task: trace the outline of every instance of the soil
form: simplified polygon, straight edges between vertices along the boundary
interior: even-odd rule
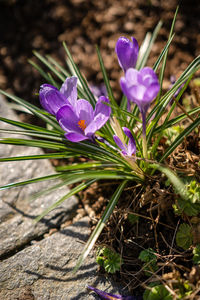
[[[124,35],[128,37],[134,36],[141,45],[147,31],[152,32],[159,21],[164,21],[148,62],[148,66],[152,66],[167,40],[174,13],[178,4],[177,0],[168,1],[160,0],[149,1],[145,0],[109,0],[105,1],[87,0],[58,0],[30,1],[22,0],[0,0],[0,16],[1,20],[0,35],[0,87],[38,105],[38,98],[35,94],[44,80],[36,70],[27,62],[34,57],[32,51],[36,49],[39,53],[51,55],[64,65],[65,55],[61,42],[66,42],[77,64],[90,83],[97,84],[103,83],[96,52],[95,45],[99,46],[114,89],[117,97],[119,93],[119,78],[121,73],[114,50],[117,37]],[[165,77],[165,86],[169,87],[170,75],[178,76],[185,68],[200,52],[200,5],[198,0],[185,0],[181,2],[175,28],[176,33],[169,54]]]
[[[97,85],[102,84],[102,78],[95,48],[96,43],[99,46],[117,99],[120,99],[119,79],[122,72],[119,67],[114,49],[119,36],[135,37],[141,45],[147,31],[152,32],[160,19],[162,18],[163,24],[148,61],[147,66],[152,66],[167,40],[175,10],[178,4],[177,0],[168,1],[160,0],[114,0],[101,1],[91,0],[56,0],[46,0],[40,1],[28,0],[9,0],[0,2],[0,17],[2,26],[0,28],[0,88],[10,92],[39,106],[37,93],[41,84],[46,82],[37,71],[28,63],[29,58],[38,63],[31,50],[36,50],[42,54],[50,54],[64,66],[65,58],[62,42],[66,41],[75,61],[90,83]],[[163,191],[163,178],[154,178],[154,182],[147,182],[146,193],[138,194],[139,187],[127,186],[124,198],[119,203],[108,223],[99,241],[101,245],[105,244],[123,254],[124,263],[121,274],[115,275],[116,280],[121,280],[134,292],[140,285],[145,286],[145,279],[138,256],[141,250],[148,247],[156,248],[157,252],[160,253],[159,262],[162,272],[170,278],[178,281],[181,275],[187,277],[192,276],[188,261],[191,257],[191,252],[186,251],[180,260],[178,250],[172,251],[174,237],[178,220],[174,215],[167,212],[175,196],[172,190],[167,190],[166,195]],[[198,0],[186,0],[181,2],[175,28],[176,35],[170,49],[166,68],[164,86],[166,90],[170,85],[170,75],[178,77],[188,65],[200,52],[200,5]],[[87,213],[91,218],[91,226],[96,225],[98,219],[106,206],[113,187],[105,183],[93,185],[85,192],[80,195],[80,207],[76,219]],[[174,153],[169,162],[172,169],[181,168],[185,171],[196,173],[200,177],[198,164],[199,158],[199,135],[196,133],[188,137],[178,151]],[[143,221],[142,228],[137,221],[133,226],[127,216],[135,211]],[[155,200],[151,205],[149,195]],[[196,285],[200,276],[192,282]],[[187,160],[187,165],[182,163]],[[52,163],[57,165],[57,160]],[[175,274],[175,269],[180,275]],[[198,270],[192,270],[197,274]],[[24,118],[23,113],[20,118]],[[142,210],[138,208],[142,206]]]

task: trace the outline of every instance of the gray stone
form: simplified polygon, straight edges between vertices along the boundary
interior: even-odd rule
[[[49,227],[57,227],[66,220],[71,219],[74,213],[78,202],[75,197],[71,197],[58,208],[52,212],[40,222],[36,224],[33,221],[36,216],[42,213],[44,209],[52,204],[59,199],[69,191],[66,187],[60,189],[53,192],[49,195],[42,196],[32,202],[28,200],[31,195],[56,183],[48,181],[12,189],[5,190],[0,192],[0,255],[2,260],[0,267],[0,300],[74,300],[99,299],[94,293],[87,290],[86,286],[90,285],[111,293],[121,293],[120,288],[112,280],[106,279],[97,272],[98,267],[92,254],[89,255],[83,265],[75,275],[72,271],[79,257],[90,234],[89,223],[89,219],[86,217],[70,226],[61,229],[52,235],[44,236],[44,233],[49,231]],[[0,163],[0,179],[1,185],[17,181],[21,181],[32,178],[55,173],[49,161],[44,160],[40,161],[29,161]],[[0,157],[40,154],[44,152],[37,148],[20,147],[9,145],[0,145]],[[7,118],[14,119],[18,118],[8,107],[3,98],[0,98],[0,115]],[[1,122],[1,128],[10,129],[11,125]],[[0,134],[1,138],[8,135]]]
[[[43,300],[67,300],[98,299],[94,297],[94,293],[89,292],[85,286],[89,285],[95,286],[102,290],[114,293],[120,293],[119,288],[110,280],[97,275],[97,265],[94,259],[91,255],[87,258],[83,265],[75,275],[72,271],[90,233],[87,216],[76,223],[30,246],[11,257],[5,260],[1,263],[0,274],[0,299],[13,300],[19,299],[22,300],[28,299]]]
[[[40,182],[25,186],[17,187],[19,188],[6,189],[0,192],[0,257],[5,257],[17,249],[21,248],[33,239],[37,239],[51,228],[56,227],[63,221],[70,219],[73,217],[78,202],[75,197],[71,197],[62,203],[59,207],[54,210],[40,222],[35,224],[34,220],[36,216],[40,215],[43,211],[69,192],[68,187],[63,187],[46,195],[40,197],[33,201],[29,199],[31,195],[54,185],[59,182],[54,180],[48,181]],[[55,173],[54,169],[48,160],[25,160],[27,161],[9,162],[4,162],[0,163],[0,186],[14,182],[18,182],[37,177],[44,176]],[[41,149],[32,147],[17,146],[0,144],[0,157],[5,157],[42,154],[43,152]],[[17,120],[17,116],[8,106],[4,99],[0,96],[0,116],[14,120]],[[17,128],[3,122],[0,122],[0,129],[10,129]],[[0,137],[9,137],[8,134],[0,133]],[[10,137],[18,137],[17,135],[13,135]]]

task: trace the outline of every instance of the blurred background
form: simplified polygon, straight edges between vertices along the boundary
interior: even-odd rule
[[[28,63],[28,59],[33,59],[32,49],[36,50],[42,54],[50,54],[65,67],[65,53],[61,42],[66,42],[76,62],[91,84],[102,84],[102,77],[96,53],[95,44],[99,46],[107,69],[111,79],[111,83],[116,95],[120,94],[119,85],[119,79],[122,72],[119,68],[116,55],[114,51],[115,44],[119,36],[135,37],[141,45],[147,31],[152,32],[159,20],[163,20],[163,24],[147,64],[151,67],[160,53],[167,40],[174,13],[178,4],[178,0],[100,0],[44,0],[40,1],[32,0],[0,0],[0,88],[15,94],[35,104],[39,103],[38,97],[34,95],[39,91],[39,86],[45,81],[35,69]],[[170,49],[164,83],[166,89],[169,85],[170,75],[178,76],[186,67],[200,52],[200,0],[185,0],[180,3],[180,7],[175,28],[176,35]]]

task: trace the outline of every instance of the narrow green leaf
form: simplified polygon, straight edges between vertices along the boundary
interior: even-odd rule
[[[104,80],[104,84],[105,83],[108,95],[109,98],[113,107],[113,108],[118,107],[117,103],[116,102],[113,94],[112,89],[110,85],[109,79],[105,68],[101,54],[99,49],[97,45],[96,47],[97,53],[100,65]]]
[[[62,177],[62,174],[56,173],[58,174],[53,174],[46,176],[39,177],[23,181],[14,183],[7,184],[2,186],[0,186],[0,190],[4,190],[4,189],[17,187],[21,186],[35,183],[43,181],[50,180],[54,179],[54,180]]]
[[[58,150],[67,150],[67,149],[64,144],[47,141],[38,140],[34,139],[21,139],[8,138],[4,139],[0,139],[0,144],[8,144],[24,146],[34,147],[38,147],[42,148]]]
[[[62,142],[63,138],[64,137],[53,135],[55,134],[45,133],[40,133],[33,130],[20,130],[22,131],[18,130],[8,130],[0,129],[0,132],[9,134],[13,134],[26,135],[32,137],[36,137],[44,139],[48,139],[57,141]]]
[[[64,68],[54,59],[49,55],[46,55],[47,59],[53,64],[62,72],[65,77],[69,77],[72,75]]]
[[[49,82],[50,82],[50,79],[47,73],[37,64],[33,61],[32,60],[28,60],[29,63],[39,72],[42,76],[43,77]]]
[[[28,102],[16,96],[10,94],[2,90],[0,90],[0,93],[15,101],[17,103],[24,106],[25,107],[31,112],[38,117],[58,130],[58,131],[63,132],[63,131],[56,120],[55,118],[55,122],[52,118],[49,117],[45,114],[41,113],[41,110],[40,110],[35,106]]]
[[[14,126],[15,126],[26,129],[30,130],[39,131],[37,132],[51,133],[53,135],[57,136],[61,136],[60,130],[59,132],[55,130],[49,130],[45,128],[38,126],[22,122],[9,119],[1,117],[0,116],[0,121],[2,121],[6,123],[11,124]]]
[[[66,152],[62,152],[64,153],[52,153],[48,154],[34,155],[25,156],[9,157],[0,158],[0,162],[20,161],[26,160],[30,160],[47,159],[61,159],[73,157],[75,156],[74,153]]]
[[[96,179],[92,179],[84,183],[82,183],[74,188],[68,193],[59,200],[57,201],[52,205],[45,210],[44,209],[43,213],[36,218],[35,221],[36,222],[40,221],[41,219],[54,209],[59,206],[59,205],[70,197],[76,194],[82,190],[86,188],[95,182],[96,182]]]
[[[175,103],[179,101],[181,97],[188,85],[191,79],[191,77],[190,77],[185,84],[181,90],[176,98],[176,100],[172,105],[162,125],[162,129],[152,148],[152,151],[153,157],[159,144],[161,137],[162,139],[163,133],[163,132],[166,128],[166,124],[168,121],[177,104],[178,103]],[[152,128],[150,133],[149,131],[148,133],[149,129],[148,127],[147,133],[147,141],[149,142],[151,138],[155,132],[155,128],[157,123],[155,122],[153,127]]]
[[[77,262],[75,269],[74,267],[74,272],[76,272],[80,267],[85,259],[86,258],[93,247],[95,243],[103,229],[108,219],[112,213],[118,201],[118,200],[122,193],[127,183],[127,181],[125,180],[119,185],[109,202],[109,203],[104,212],[95,229],[91,235],[85,246],[83,251]]]
[[[187,115],[183,113],[176,117],[172,119],[167,122],[166,123],[164,128],[166,129],[171,127],[189,117]],[[191,116],[198,113],[200,111],[200,107],[197,107],[187,112],[188,115]],[[159,133],[162,129],[162,125],[158,127],[154,130],[154,134],[155,134]]]
[[[93,94],[90,89],[88,84],[86,80],[83,76],[78,68],[74,62],[70,52],[67,47],[65,42],[64,41],[63,45],[67,55],[68,55],[69,60],[74,70],[74,71],[80,82],[86,95],[87,95],[87,99],[85,100],[89,100],[92,105],[95,106],[96,102],[96,100]]]
[[[36,51],[33,51],[34,55],[45,65],[63,82],[65,80],[65,76],[57,70],[56,69],[46,58],[41,55]]]
[[[161,117],[165,109],[172,97],[176,92],[180,86],[186,82],[199,68],[200,64],[200,56],[197,56],[192,62],[184,71],[175,83],[172,88],[161,97],[160,102],[155,105],[152,109],[147,118],[147,123],[155,114],[154,121],[154,122],[158,122],[158,121]]]
[[[180,134],[170,146],[167,150],[163,155],[160,160],[160,162],[161,162],[167,158],[178,146],[183,140],[186,136],[187,136],[196,128],[200,125],[200,117],[198,117],[195,121],[186,128],[185,128],[183,132],[180,133]]]
[[[83,169],[100,168],[109,168],[114,167],[114,168],[122,166],[113,163],[103,162],[99,162],[93,161],[93,162],[75,163],[75,164],[60,166],[56,168],[56,171],[60,171],[77,170]]]
[[[173,34],[169,40],[168,38],[168,41],[164,48],[160,54],[153,67],[153,68],[155,72],[158,68],[163,58],[167,52],[169,48],[169,46],[170,46],[175,34]]]
[[[162,92],[162,87],[164,75],[166,64],[168,52],[168,50],[167,50],[164,56],[163,62],[162,65],[160,72],[159,80],[160,82],[160,89],[159,93],[157,97],[157,102],[159,102]],[[169,42],[172,37],[174,28],[175,22],[177,15],[179,7],[177,7],[172,23],[169,35],[168,42]]]
[[[144,67],[148,58],[153,45],[155,40],[162,25],[162,24],[161,20],[157,25],[152,34],[151,36],[148,32],[146,38],[140,48],[140,49],[136,66],[136,69],[140,70],[140,69]]]

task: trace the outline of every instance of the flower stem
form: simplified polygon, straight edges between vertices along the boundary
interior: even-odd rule
[[[142,113],[142,117],[143,129],[143,135],[142,133],[143,139],[143,155],[145,159],[148,159],[147,148],[146,132],[146,114],[144,113]]]

